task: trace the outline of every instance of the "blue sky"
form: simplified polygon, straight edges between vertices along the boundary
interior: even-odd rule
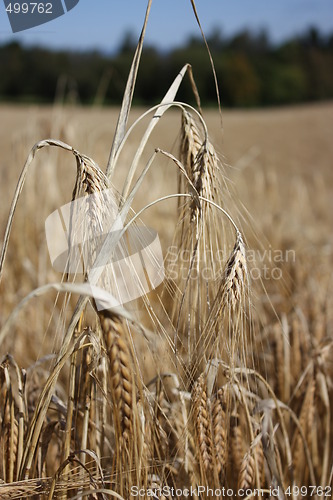
[[[54,48],[95,49],[112,52],[117,49],[126,32],[132,32],[135,36],[139,36],[146,6],[146,0],[80,0],[77,6],[65,15],[46,24],[17,34],[13,34],[6,14],[3,0],[0,0],[0,43],[18,40],[30,45],[37,44]],[[244,28],[255,30],[266,28],[274,42],[278,42],[291,35],[300,33],[311,25],[316,25],[323,33],[333,32],[333,0],[196,0],[197,9],[206,35],[214,28],[221,28],[225,35],[230,35]],[[181,44],[192,34],[199,34],[189,0],[153,0],[151,14],[146,37],[146,41],[155,45],[164,50]]]

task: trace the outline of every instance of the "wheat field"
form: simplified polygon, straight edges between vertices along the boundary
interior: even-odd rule
[[[274,109],[223,111],[222,120],[217,110],[204,110],[202,116],[186,104],[175,105],[164,113],[141,150],[140,145],[156,109],[144,117],[145,110],[132,108],[127,126],[135,126],[115,157],[112,179],[107,164],[120,110],[63,106],[58,103],[51,107],[0,105],[1,243],[3,247],[10,207],[22,168],[28,157],[27,172],[19,189],[6,255],[2,252],[0,294],[0,495],[2,499],[37,498],[274,498],[331,498],[333,483],[333,418],[332,414],[333,296],[332,290],[333,238],[332,103]],[[46,218],[59,207],[77,199],[97,200],[85,215],[86,233],[109,216],[101,199],[91,197],[111,188],[127,227],[151,227],[157,232],[163,253],[164,279],[155,289],[116,308],[98,309],[96,297],[86,288],[89,266],[77,276],[56,271],[50,263],[44,227]],[[92,263],[101,248],[88,244]],[[130,176],[130,165],[138,165]]]

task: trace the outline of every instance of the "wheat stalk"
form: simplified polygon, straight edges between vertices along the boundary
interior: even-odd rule
[[[123,322],[118,318],[101,315],[101,326],[109,356],[110,368],[111,392],[114,410],[115,426],[117,433],[117,440],[121,447],[128,446],[133,430],[133,418],[135,391],[135,387],[133,371],[131,364],[131,359],[130,350],[127,344]]]
[[[239,417],[232,415],[230,419],[230,441],[229,446],[232,463],[236,476],[240,471],[244,454],[243,432],[239,422]]]
[[[311,434],[314,415],[314,408],[315,410],[314,402],[316,383],[314,377],[312,376],[307,387],[303,401],[299,419],[299,424],[305,436],[310,436]],[[302,483],[302,478],[304,473],[304,469],[306,461],[305,457],[303,440],[301,435],[296,431],[294,438],[292,447],[293,455],[293,461],[295,472],[295,477],[300,485]]]
[[[9,400],[5,408],[4,423],[3,421],[4,429],[3,447],[4,467],[4,477],[6,481],[10,483],[14,481],[15,478],[14,475],[17,453],[18,445],[18,423],[15,417],[14,408],[14,402],[10,396]]]
[[[205,473],[209,472],[212,468],[212,463],[213,459],[212,448],[211,425],[210,420],[210,411],[207,396],[207,389],[204,374],[201,374],[197,381],[195,382],[192,391],[193,416],[200,460],[200,465]]]
[[[228,430],[227,426],[226,403],[225,391],[221,388],[217,393],[213,400],[212,407],[212,420],[213,440],[215,448],[216,462],[216,467],[219,475],[225,468],[227,460],[228,448]]]
[[[238,490],[242,489],[244,490],[253,488],[255,484],[255,460],[250,450],[244,456],[241,465],[238,480],[237,486]]]
[[[226,264],[224,272],[224,278],[221,285],[222,289],[222,305],[224,305],[232,310],[236,310],[237,306],[241,306],[248,281],[248,276],[245,247],[241,233],[238,232],[234,248]]]

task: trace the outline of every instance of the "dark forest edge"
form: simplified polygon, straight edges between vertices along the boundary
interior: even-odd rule
[[[215,31],[207,37],[214,61],[223,105],[229,107],[248,107],[290,104],[333,99],[333,34],[324,37],[316,28],[311,28],[302,35],[288,40],[278,45],[273,45],[264,31],[258,34],[244,31],[230,38],[223,38],[219,31]],[[55,101],[78,104],[115,105],[120,104],[133,54],[135,44],[130,35],[126,35],[116,55],[109,56],[96,51],[86,52],[53,51],[38,47],[25,47],[16,42],[0,46],[1,77],[0,82],[0,101],[7,102],[49,103]],[[201,39],[192,36],[183,46],[164,54],[149,45],[144,49],[136,87],[134,104],[154,104],[159,101],[184,63],[191,63],[203,105],[216,105],[216,95],[212,71],[206,49]],[[190,82],[185,80],[179,92],[179,101],[194,102]]]

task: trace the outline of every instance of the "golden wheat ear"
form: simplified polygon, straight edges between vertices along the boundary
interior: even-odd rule
[[[204,374],[201,374],[200,376],[193,386],[191,399],[193,407],[193,415],[196,439],[198,447],[200,468],[202,476],[204,477],[212,471],[213,461],[213,445],[211,431],[210,403],[207,397],[207,387]]]
[[[103,334],[109,357],[110,370],[111,395],[113,404],[114,424],[117,435],[117,441],[120,445],[120,447],[128,445],[133,432],[133,414],[135,410],[135,400],[136,396],[135,383],[132,362],[124,325],[120,319],[114,316],[107,316],[103,314],[101,316],[101,325]]]
[[[215,460],[217,473],[225,472],[225,469],[228,457],[228,443],[227,410],[227,402],[224,388],[220,388],[215,396],[214,396],[212,404],[212,426],[213,440],[215,448]]]
[[[222,285],[222,304],[234,310],[241,302],[244,298],[244,295],[248,281],[247,264],[246,260],[245,247],[241,233],[238,231],[235,245],[225,267],[224,276],[224,282]]]

